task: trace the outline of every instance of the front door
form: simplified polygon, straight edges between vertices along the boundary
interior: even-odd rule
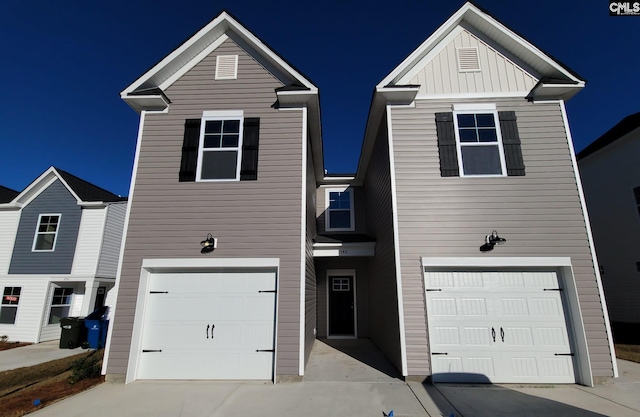
[[[354,287],[354,276],[351,274],[330,274],[328,277],[328,290],[329,294],[328,299],[329,324],[328,335],[333,336],[344,337],[355,336],[355,310]]]

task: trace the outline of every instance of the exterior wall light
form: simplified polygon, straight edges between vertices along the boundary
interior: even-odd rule
[[[213,250],[217,248],[217,239],[215,238],[209,233],[206,239],[200,242],[201,246],[202,246],[201,253],[204,253],[203,254],[212,252]]]
[[[499,237],[496,230],[493,231],[493,232],[485,237],[485,243],[480,247],[480,251],[482,252],[486,252],[490,251],[494,249],[495,245],[501,245],[505,243],[506,239]]]

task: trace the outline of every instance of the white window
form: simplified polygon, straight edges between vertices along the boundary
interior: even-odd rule
[[[454,121],[460,171],[460,176],[506,176],[505,162],[498,116],[495,105],[482,105],[460,105],[454,106]]]
[[[15,324],[15,323],[20,296],[21,291],[21,287],[5,287],[4,290],[0,307],[0,324]]]
[[[203,115],[201,126],[199,146],[197,178],[198,181],[238,181],[240,177],[241,154],[243,129],[243,111],[210,112],[206,111]]]
[[[32,251],[54,251],[57,239],[57,234],[59,229],[61,214],[39,214],[38,222],[32,249]]]
[[[355,230],[354,217],[353,189],[346,187],[342,188],[330,188],[326,189],[326,195],[325,226],[327,231],[351,231]]]
[[[55,324],[59,323],[61,318],[68,317],[71,305],[72,298],[73,292],[73,288],[65,287],[61,287],[56,289],[55,287],[49,316],[48,324]]]

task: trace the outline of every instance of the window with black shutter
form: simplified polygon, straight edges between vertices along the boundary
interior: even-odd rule
[[[183,142],[181,166],[179,176],[180,182],[257,180],[258,161],[259,118],[244,118],[242,111],[221,111],[219,112],[204,112],[202,119],[186,119]]]
[[[455,106],[453,112],[435,113],[441,177],[458,176],[517,176],[526,175],[517,126],[515,111],[497,112],[494,105],[487,104],[475,105],[466,104]]]

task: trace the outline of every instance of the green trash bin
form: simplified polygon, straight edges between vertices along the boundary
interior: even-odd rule
[[[61,334],[59,348],[64,349],[73,349],[78,347],[86,340],[87,330],[84,324],[84,317],[65,317],[60,320]]]

